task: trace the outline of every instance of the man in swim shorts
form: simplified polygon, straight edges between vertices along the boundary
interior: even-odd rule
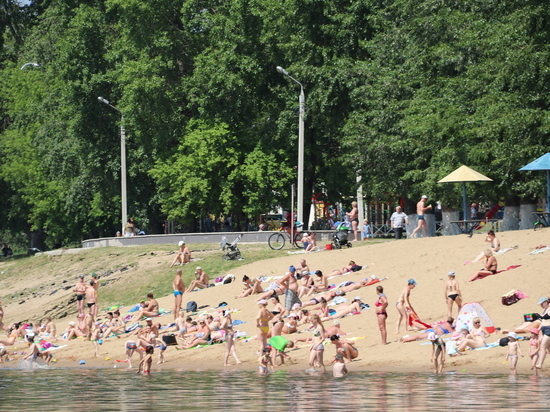
[[[415,238],[417,232],[422,228],[423,230],[424,237],[428,236],[427,235],[427,224],[425,220],[425,215],[424,215],[426,211],[432,209],[431,205],[424,207],[427,200],[427,196],[423,195],[418,203],[417,202],[416,210],[418,217],[418,225],[412,233],[410,237]]]
[[[87,306],[89,310],[89,314],[91,315],[93,319],[95,318],[94,314],[96,313],[97,290],[96,289],[94,280],[91,280],[89,285],[86,289],[86,298]]]
[[[80,314],[84,313],[84,300],[86,292],[87,287],[85,283],[84,282],[84,275],[80,275],[78,283],[76,284],[74,289],[73,290],[76,294],[76,298],[78,313]]]
[[[182,277],[182,271],[180,268],[176,273],[173,283],[173,293],[175,298],[174,315],[174,319],[177,319],[181,308],[182,300],[182,296],[185,290],[185,286]]]
[[[293,305],[297,303],[301,304],[301,300],[298,297],[298,283],[295,277],[296,269],[294,266],[290,266],[289,271],[281,279],[277,280],[277,283],[286,288],[285,293],[285,304],[286,314],[288,315],[292,309]]]

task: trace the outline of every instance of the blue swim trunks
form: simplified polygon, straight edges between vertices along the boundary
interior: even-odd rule
[[[183,293],[177,290],[176,290],[173,292],[174,296],[178,296],[183,294]]]
[[[425,220],[424,217],[424,215],[418,215],[418,220]]]

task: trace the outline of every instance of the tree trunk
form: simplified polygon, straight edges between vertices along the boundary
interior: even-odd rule
[[[37,248],[39,251],[44,251],[46,250],[45,239],[45,233],[41,230],[34,230],[36,231],[31,231],[28,236],[29,236],[29,251],[32,250],[36,251]]]
[[[459,212],[453,209],[449,208],[442,208],[442,223],[444,227],[442,233],[445,236],[462,234],[458,227],[450,223],[452,221],[459,221]]]
[[[503,222],[501,229],[502,231],[519,230],[519,214],[520,206],[510,206],[506,205],[504,209],[504,213]]]
[[[526,204],[521,204],[520,207],[520,230],[528,229],[532,229],[536,220],[536,216],[532,214],[538,209],[536,203],[530,203]]]

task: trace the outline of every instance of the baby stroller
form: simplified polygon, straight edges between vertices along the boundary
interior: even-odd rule
[[[226,251],[227,253],[221,257],[224,260],[244,260],[237,245],[239,241],[243,236],[241,233],[233,242],[229,243],[224,235],[220,244],[222,248],[222,251]]]
[[[343,222],[336,225],[336,231],[333,235],[332,240],[334,250],[335,249],[341,249],[343,245],[348,247],[348,248],[352,247],[352,243],[348,239],[348,234],[351,227],[348,222]]]

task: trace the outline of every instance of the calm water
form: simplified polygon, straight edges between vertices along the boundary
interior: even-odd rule
[[[0,369],[0,410],[75,411],[163,411],[190,410],[213,411],[324,411],[392,410],[413,411],[486,410],[549,410],[549,395],[550,381],[548,377],[535,377],[524,375],[514,378],[504,375],[479,375],[472,377],[449,373],[439,376],[428,374],[354,373],[342,379],[334,379],[329,375],[324,376],[295,372],[278,371],[265,377],[252,372],[186,371],[172,371],[158,372],[148,377],[117,369],[52,369],[12,370]]]

